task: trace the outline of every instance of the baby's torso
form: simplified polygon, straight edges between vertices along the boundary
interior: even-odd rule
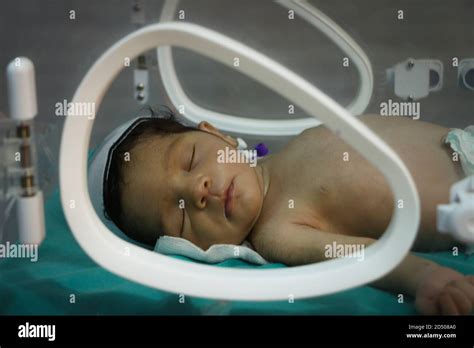
[[[289,143],[284,150],[269,160],[266,164],[271,176],[270,187],[265,200],[261,216],[255,227],[257,230],[270,224],[278,227],[278,221],[284,220],[299,224],[304,224],[323,231],[341,234],[378,238],[386,229],[390,221],[394,205],[394,197],[383,175],[353,148],[325,127],[320,126],[306,131]],[[462,177],[460,170],[452,163],[447,148],[441,144],[441,139],[446,133],[446,128],[411,120],[389,120],[374,116],[364,116],[360,119],[390,145],[405,163],[412,175],[418,188],[423,209],[428,210],[428,201],[447,201],[450,185]],[[425,213],[420,224],[428,229],[433,227],[433,217]]]

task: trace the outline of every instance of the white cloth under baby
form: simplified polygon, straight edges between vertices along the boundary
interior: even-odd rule
[[[208,263],[219,263],[229,259],[240,259],[251,263],[263,265],[269,263],[253,249],[251,244],[245,241],[241,245],[221,244],[216,244],[212,246],[205,251],[188,240],[182,238],[167,236],[163,236],[158,239],[154,249],[156,252],[167,255],[176,255],[185,256],[192,259]]]

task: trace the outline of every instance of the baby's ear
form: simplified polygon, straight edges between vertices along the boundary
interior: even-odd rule
[[[238,143],[237,140],[230,136],[222,133],[210,123],[205,121],[203,121],[199,123],[198,128],[202,131],[212,134],[220,138],[226,142],[230,145],[234,147],[238,147]]]

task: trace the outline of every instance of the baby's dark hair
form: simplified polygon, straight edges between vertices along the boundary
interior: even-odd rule
[[[103,196],[105,217],[110,220],[118,227],[129,237],[141,243],[153,246],[155,242],[154,236],[145,237],[143,232],[137,224],[132,224],[124,218],[124,214],[121,199],[122,189],[124,184],[123,171],[123,167],[125,155],[131,151],[135,146],[149,137],[158,135],[162,136],[199,130],[197,128],[189,127],[184,125],[178,121],[173,113],[168,107],[161,105],[157,111],[149,107],[146,108],[152,116],[141,122],[124,138],[114,151],[110,159],[109,173],[107,179],[104,183]]]

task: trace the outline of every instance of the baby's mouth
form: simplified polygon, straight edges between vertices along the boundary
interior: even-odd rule
[[[229,218],[231,216],[233,204],[234,183],[233,181],[233,179],[226,192],[226,197],[224,207],[224,211],[226,218]]]

